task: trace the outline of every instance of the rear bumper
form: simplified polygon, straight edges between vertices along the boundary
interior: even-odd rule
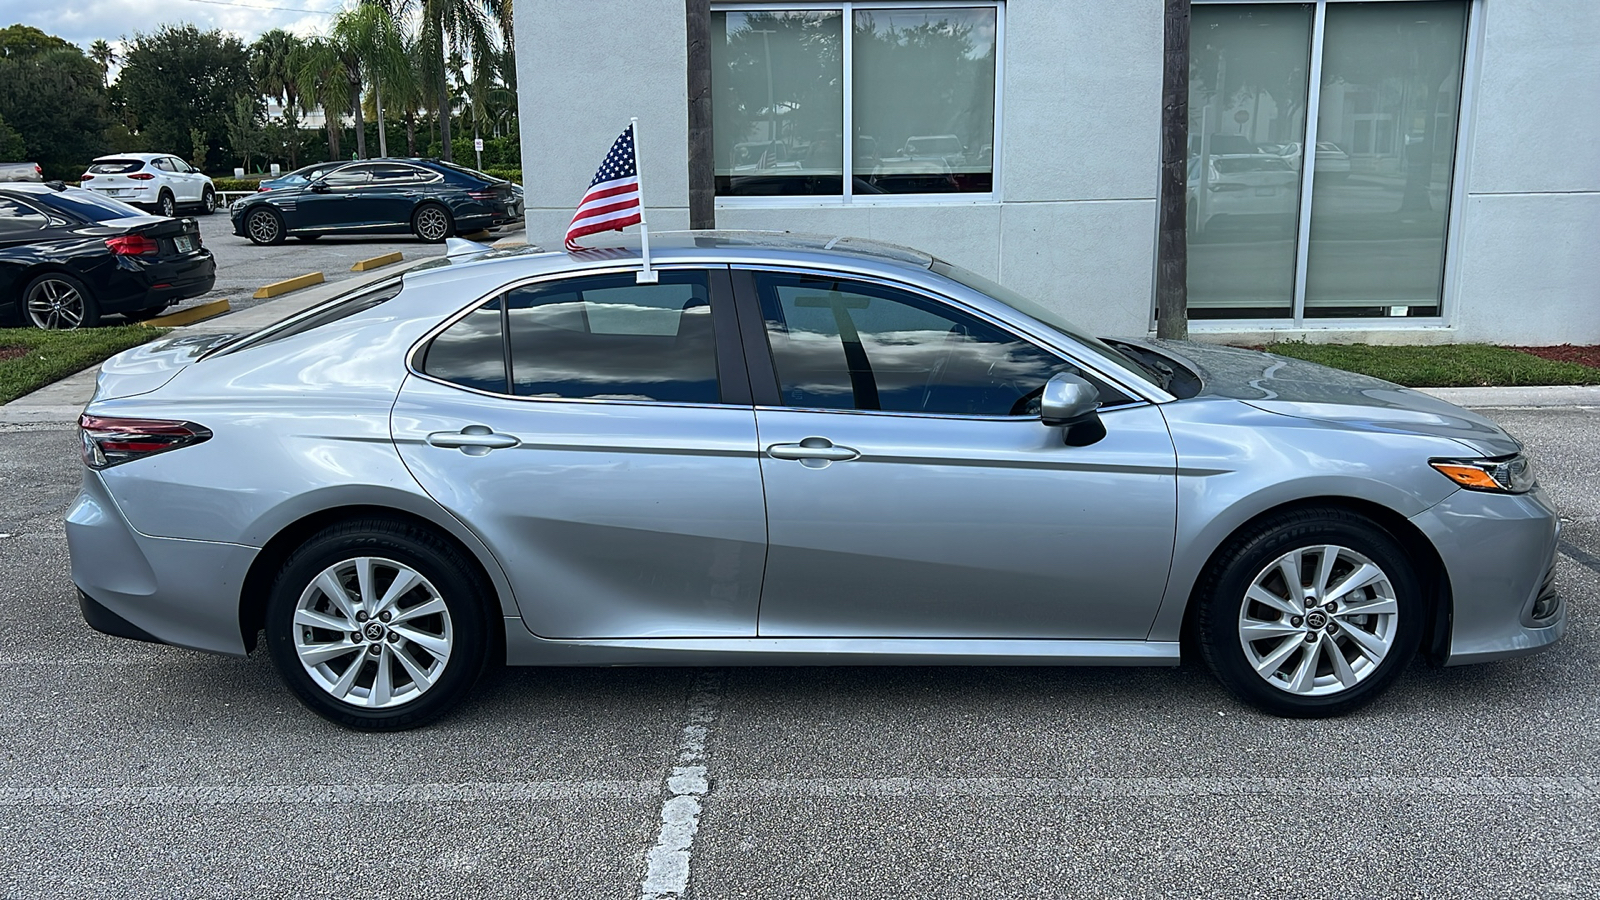
[[[85,469],[83,488],[65,517],[73,581],[81,593],[80,606],[86,621],[95,629],[114,635],[237,656],[247,653],[240,623],[239,606],[243,581],[258,549],[235,544],[150,537],[133,530],[105,489],[98,473]]]
[[[1566,604],[1561,603],[1544,619],[1533,618],[1535,604],[1549,591],[1548,579],[1553,567],[1560,527],[1558,514],[1539,488],[1521,496],[1459,491],[1412,520],[1432,542],[1444,562],[1453,600],[1447,666],[1477,663],[1529,654],[1546,648],[1564,636],[1567,626]]]
[[[156,261],[130,257],[117,258],[114,268],[109,271],[104,288],[98,292],[98,299],[103,312],[117,312],[149,308],[166,302],[199,296],[210,291],[215,284],[216,264],[209,250],[202,249],[182,258]]]

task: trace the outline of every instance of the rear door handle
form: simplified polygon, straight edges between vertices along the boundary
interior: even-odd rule
[[[459,449],[468,455],[479,456],[487,454],[490,450],[514,448],[520,444],[520,440],[511,435],[497,433],[483,425],[470,425],[458,432],[435,432],[427,435],[426,442],[434,447]]]
[[[829,439],[821,437],[808,437],[797,443],[783,443],[771,445],[767,449],[768,455],[776,459],[787,460],[797,460],[808,466],[817,467],[836,461],[847,461],[857,459],[862,455],[856,449],[832,443]]]

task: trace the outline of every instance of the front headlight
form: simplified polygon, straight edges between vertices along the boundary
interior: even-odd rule
[[[1526,492],[1534,488],[1537,483],[1530,461],[1524,453],[1517,453],[1509,456],[1489,459],[1430,459],[1430,465],[1463,488],[1471,490],[1517,494]]]

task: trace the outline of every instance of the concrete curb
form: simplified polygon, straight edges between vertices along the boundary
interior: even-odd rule
[[[1484,409],[1513,408],[1600,408],[1600,385],[1588,386],[1529,386],[1507,387],[1441,388],[1418,389],[1422,392],[1462,407]]]
[[[146,320],[140,323],[143,327],[180,327],[225,314],[232,309],[228,299],[221,299],[180,310],[176,312]]]
[[[320,271],[305,274],[263,286],[254,292],[253,299],[268,299],[315,285],[324,283],[324,275]]]

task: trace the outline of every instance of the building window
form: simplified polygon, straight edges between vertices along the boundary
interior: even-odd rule
[[[716,191],[719,196],[803,196],[852,200],[895,194],[994,194],[996,79],[1001,26],[1000,4],[953,6],[843,2],[830,7],[718,9],[713,12],[712,35]]]
[[[1196,3],[1192,18],[1188,189],[1189,303],[1191,318],[1305,319],[1441,315],[1445,256],[1466,38],[1468,0],[1431,2],[1323,2],[1315,3]]]

